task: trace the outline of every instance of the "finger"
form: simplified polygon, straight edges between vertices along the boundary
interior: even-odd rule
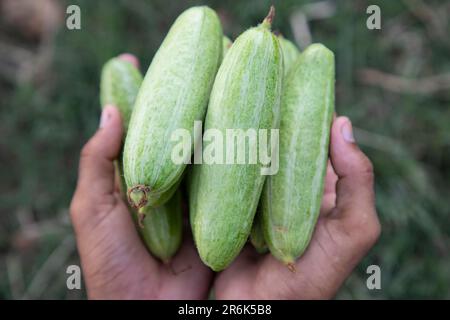
[[[130,62],[133,65],[138,69],[140,68],[140,64],[138,59],[135,55],[128,53],[124,53],[118,56],[118,58],[122,60]],[[121,192],[125,194],[126,190],[122,190],[122,186],[123,187],[119,171],[116,172],[115,188],[117,192]]]
[[[374,205],[373,179],[373,168],[371,162],[363,152],[359,148],[356,144],[353,136],[351,123],[347,117],[338,117],[332,126],[330,152],[332,165],[338,177],[337,188],[337,206],[341,208],[349,208],[364,204]]]
[[[140,68],[140,64],[138,59],[137,58],[137,57],[132,54],[128,53],[124,53],[118,56],[118,58],[122,60],[130,62],[132,64],[138,69]]]
[[[324,217],[330,214],[332,210],[335,206],[336,196],[336,188],[337,176],[332,166],[330,159],[328,159],[327,164],[327,170],[325,179],[325,183],[323,197],[319,216]],[[336,120],[337,115],[334,111],[332,123]]]
[[[331,164],[330,160],[328,160],[327,169],[325,180],[324,192],[320,212],[320,216],[324,216],[328,215],[335,206],[336,194],[336,183],[338,178]]]
[[[117,108],[110,106],[106,106],[103,110],[100,123],[100,127],[92,138],[86,144],[83,148],[81,154],[79,168],[79,177],[76,194],[86,202],[95,204],[104,195],[112,194],[114,191],[115,170],[113,160],[117,158],[121,146],[122,138],[122,127],[120,114]]]
[[[117,195],[108,197],[115,197],[115,204],[111,206],[109,210],[93,211],[87,211],[85,215],[72,215],[72,219],[76,236],[78,249],[83,270],[84,277],[89,299],[141,299],[146,296],[154,298],[159,281],[159,262],[152,258],[139,237],[131,216],[124,202]]]
[[[330,152],[332,165],[338,177],[336,188],[336,209],[333,214],[336,213],[338,218],[342,220],[343,225],[349,230],[369,233],[373,231],[374,234],[379,233],[379,223],[376,215],[373,182],[374,179],[372,163],[356,144],[353,136],[351,123],[347,117],[338,117],[332,127]]]
[[[228,291],[230,286],[235,286],[239,289],[234,289],[232,295],[233,299],[248,299],[248,297],[258,297],[262,292],[253,292],[254,287],[248,284],[258,284],[258,272],[261,265],[269,255],[258,255],[249,243],[247,244],[237,258],[224,270],[217,275],[214,282],[215,292],[216,290],[216,298],[220,299],[224,298],[227,299],[223,294]],[[268,272],[263,278],[270,277],[271,280],[273,273]],[[258,260],[262,263],[257,263]]]
[[[162,281],[164,285],[161,289],[161,297],[164,299],[203,299],[207,298],[213,276],[213,272],[205,265],[201,261],[193,242],[191,234],[187,228],[186,230],[180,250],[168,265],[163,266],[164,273]],[[190,288],[190,290],[186,290],[186,288]]]
[[[231,267],[237,270],[242,270],[246,268],[251,265],[255,265],[257,263],[265,257],[265,254],[261,254],[257,252],[255,248],[249,243],[247,243],[240,253],[238,257],[231,265]]]

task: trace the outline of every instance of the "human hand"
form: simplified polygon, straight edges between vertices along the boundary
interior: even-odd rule
[[[321,211],[312,239],[308,248],[295,264],[296,272],[295,274],[269,254],[259,255],[248,245],[232,265],[217,276],[214,285],[216,298],[221,299],[325,299],[332,298],[356,265],[374,244],[379,236],[381,229],[375,209],[373,183],[373,169],[371,163],[354,142],[351,123],[346,117],[340,117],[334,120],[331,131],[330,154],[331,161],[328,165]]]
[[[103,109],[99,129],[83,148],[80,159],[78,184],[70,208],[71,217],[75,231],[88,297],[95,299],[198,299],[207,298],[212,277],[212,272],[202,264],[194,247],[192,237],[186,231],[182,246],[169,266],[163,264],[149,254],[138,235],[131,214],[121,196],[113,162],[118,156],[121,146],[123,130],[120,114],[117,108],[109,106]],[[123,59],[129,59],[137,65],[137,60],[132,56],[124,54]]]

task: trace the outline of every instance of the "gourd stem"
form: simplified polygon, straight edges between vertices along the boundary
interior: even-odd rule
[[[139,185],[132,186],[134,187],[128,189],[127,193],[128,201],[131,207],[135,209],[139,209],[143,207],[147,204],[148,200],[148,193],[150,192],[150,188],[148,186],[139,184]]]
[[[275,15],[275,9],[273,5],[270,8],[269,12],[267,16],[263,21],[261,24],[264,27],[270,30],[271,28],[272,23]]]

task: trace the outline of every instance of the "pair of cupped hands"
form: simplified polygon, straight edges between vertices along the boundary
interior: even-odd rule
[[[296,273],[292,272],[269,254],[260,255],[248,244],[228,268],[219,273],[215,273],[202,263],[196,251],[188,225],[186,224],[182,246],[169,265],[163,264],[149,253],[139,237],[131,215],[121,196],[113,162],[118,157],[122,143],[123,127],[119,110],[113,106],[105,106],[102,113],[99,128],[82,149],[79,164],[79,178],[70,209],[88,297],[94,299],[207,299],[212,287],[216,299],[325,299],[332,298],[354,268],[376,241],[380,233],[380,226],[374,204],[373,169],[370,161],[357,146],[353,136],[351,123],[347,117],[336,117],[332,123],[328,166],[320,215],[309,247],[295,265]],[[138,66],[138,60],[130,54],[125,54],[120,57]]]

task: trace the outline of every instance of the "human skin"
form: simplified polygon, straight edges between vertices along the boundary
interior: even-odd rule
[[[330,155],[320,216],[310,244],[303,256],[296,262],[294,274],[270,255],[260,255],[250,246],[246,246],[240,255],[226,270],[215,274],[202,263],[194,246],[190,232],[186,229],[182,247],[169,265],[163,264],[149,254],[139,237],[130,213],[120,194],[118,179],[115,175],[113,162],[120,152],[123,130],[119,111],[113,106],[107,106],[103,109],[99,129],[81,150],[78,184],[71,203],[70,212],[76,236],[88,297],[92,299],[206,299],[212,286],[217,299],[328,299],[333,297],[354,268],[376,242],[381,230],[375,207],[372,163],[356,145],[352,132],[351,122],[345,117],[334,118],[331,131]],[[137,65],[138,61],[134,56],[127,54],[121,57]]]
[[[330,145],[330,160],[328,164],[324,194],[319,218],[311,242],[305,252],[295,265],[296,272],[293,273],[269,254],[262,256],[247,247],[235,262],[215,279],[216,298],[221,299],[329,299],[333,297],[354,268],[376,242],[382,230],[376,212],[373,185],[373,168],[370,161],[355,144],[350,121],[345,117],[338,117],[333,121]]]

